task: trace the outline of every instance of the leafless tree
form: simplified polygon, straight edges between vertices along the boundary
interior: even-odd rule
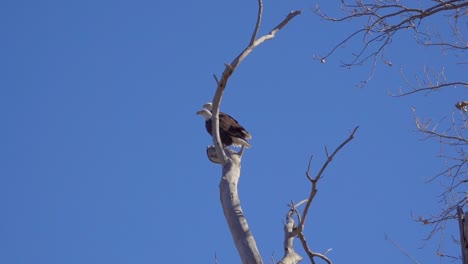
[[[411,6],[402,4],[400,0],[356,0],[350,1],[340,0],[344,16],[336,17],[327,15],[318,5],[314,8],[314,12],[323,19],[334,22],[344,22],[352,20],[360,20],[364,25],[350,34],[336,45],[324,55],[314,55],[315,59],[325,62],[331,56],[341,47],[355,40],[363,41],[357,50],[352,52],[350,59],[341,61],[342,66],[347,67],[362,65],[369,61],[372,65],[371,71],[367,79],[359,83],[360,87],[365,86],[371,79],[376,69],[379,59],[386,65],[394,65],[385,55],[386,49],[390,46],[397,34],[403,34],[410,29],[417,44],[428,46],[436,46],[441,48],[443,52],[451,52],[458,56],[468,49],[468,41],[463,34],[466,26],[462,20],[467,14],[468,2],[464,0],[430,0],[408,1]],[[435,90],[447,87],[452,87],[457,85],[464,86],[468,85],[466,81],[459,80],[455,81],[448,81],[442,71],[433,76],[428,69],[425,73],[425,78],[415,86],[412,85],[408,88],[414,88],[409,91],[402,91],[398,96],[409,94],[422,91]],[[428,25],[430,19],[437,16],[444,16],[447,20],[447,26],[443,31],[437,31]],[[467,63],[460,60],[461,65]]]
[[[421,132],[425,139],[433,139],[439,142],[443,149],[438,156],[444,160],[446,164],[446,169],[429,178],[426,182],[433,182],[437,180],[442,184],[442,191],[439,202],[441,207],[440,212],[433,215],[416,217],[415,220],[425,225],[431,225],[431,230],[425,240],[429,240],[439,231],[444,231],[448,220],[458,220],[457,212],[457,208],[465,208],[468,203],[467,194],[468,172],[468,153],[466,153],[466,147],[468,144],[468,115],[463,111],[454,111],[452,115],[449,126],[443,130],[438,126],[444,121],[433,122],[431,119],[423,120],[417,116],[413,108],[415,122],[417,129]],[[441,247],[437,252],[438,255],[442,256],[446,255]]]
[[[294,11],[289,13],[287,17],[267,34],[261,37],[257,38],[262,18],[263,10],[263,4],[261,0],[258,0],[258,10],[257,21],[249,44],[231,63],[225,65],[225,69],[220,79],[215,77],[217,84],[217,89],[213,99],[212,118],[213,125],[212,131],[214,147],[207,148],[208,157],[213,161],[222,165],[222,175],[220,185],[220,197],[225,217],[232,235],[242,263],[263,263],[262,259],[253,236],[250,230],[242,210],[237,188],[240,175],[240,166],[243,150],[237,153],[227,148],[223,148],[220,137],[219,130],[219,108],[223,94],[227,84],[228,80],[240,63],[258,46],[262,43],[267,40],[273,39],[278,31],[282,29],[289,21],[301,13],[301,11]]]
[[[207,156],[213,162],[222,165],[222,177],[219,185],[220,189],[220,198],[225,217],[242,263],[263,263],[261,256],[256,244],[255,239],[249,228],[246,218],[242,210],[237,188],[241,169],[241,160],[244,150],[243,148],[238,152],[222,146],[219,130],[219,110],[224,90],[230,77],[242,61],[258,46],[265,41],[274,38],[276,33],[284,27],[288,22],[301,13],[300,10],[290,12],[284,20],[275,27],[267,34],[261,37],[257,37],[262,18],[263,8],[262,0],[258,0],[258,11],[257,20],[249,45],[229,64],[225,64],[225,69],[220,79],[215,76],[217,87],[213,100],[212,115],[212,135],[214,145],[207,148]],[[357,129],[357,126],[352,132],[350,136],[330,154],[326,150],[327,160],[313,179],[310,175],[310,163],[306,175],[312,186],[309,198],[297,204],[291,203],[289,212],[287,214],[287,223],[284,228],[285,233],[284,248],[284,257],[277,263],[286,264],[295,264],[302,260],[302,257],[294,251],[293,242],[295,238],[299,238],[304,249],[308,255],[311,263],[315,263],[314,258],[319,258],[329,264],[332,264],[331,260],[326,256],[326,252],[322,254],[312,251],[309,247],[304,234],[305,221],[312,202],[317,192],[317,183],[334,157],[346,144],[352,140]],[[298,208],[301,204],[305,204],[303,214],[299,213]],[[297,224],[294,218],[296,216]]]
[[[359,42],[358,49],[351,52],[349,58],[341,61],[341,66],[348,67],[354,67],[366,64],[371,66],[369,74],[358,86],[363,87],[371,80],[377,67],[381,63],[392,66],[392,62],[386,55],[386,51],[396,39],[395,35],[411,33],[416,44],[428,47],[439,47],[433,52],[441,52],[451,56],[457,60],[457,67],[466,67],[465,52],[468,48],[467,32],[468,0],[427,0],[411,1],[389,0],[340,0],[342,14],[338,16],[330,16],[319,6],[314,7],[314,12],[324,20],[333,22],[360,21],[362,26],[352,32],[323,55],[314,55],[315,59],[324,63],[331,56],[337,53],[337,49],[355,41]],[[413,109],[416,127],[425,139],[433,139],[440,144],[442,151],[440,155],[446,165],[446,169],[434,175],[427,181],[432,182],[436,180],[443,185],[440,197],[441,210],[435,215],[415,217],[416,221],[432,227],[426,239],[443,230],[450,220],[457,219],[457,208],[466,208],[468,204],[467,192],[468,174],[468,156],[466,152],[466,147],[468,143],[468,120],[467,109],[468,103],[465,98],[460,98],[460,102],[453,102],[456,107],[451,114],[444,114],[452,117],[437,121],[420,118]],[[408,79],[402,70],[401,75],[405,87],[394,92],[388,92],[392,96],[398,97],[422,93],[426,95],[434,93],[443,89],[468,88],[467,75],[461,77],[457,81],[447,78],[444,67],[440,70],[435,71],[428,66],[424,66],[424,72],[413,80]],[[445,25],[438,23],[436,28],[434,24],[435,18],[446,22]],[[440,248],[436,254],[446,256]]]

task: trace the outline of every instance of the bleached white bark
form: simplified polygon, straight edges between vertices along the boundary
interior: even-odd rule
[[[280,264],[296,264],[300,262],[303,258],[299,254],[295,252],[293,243],[296,235],[295,228],[296,227],[294,218],[293,217],[294,210],[290,210],[287,215],[286,220],[287,221],[284,227],[285,238],[284,239],[284,255],[282,259],[277,263]]]
[[[232,236],[242,261],[242,263],[263,263],[254,238],[250,230],[243,212],[238,194],[238,184],[240,176],[241,162],[241,156],[237,154],[229,152],[228,155],[229,158],[227,163],[223,165],[222,176],[219,186],[220,190],[220,198],[226,220]]]
[[[243,264],[259,264],[263,263],[254,238],[250,230],[243,212],[241,206],[237,188],[240,176],[241,160],[243,148],[238,154],[227,148],[223,148],[220,138],[219,129],[219,107],[222,100],[223,93],[229,78],[241,62],[259,45],[267,40],[273,39],[278,31],[284,27],[290,20],[301,13],[300,10],[290,12],[287,17],[267,34],[257,39],[257,34],[260,26],[263,9],[262,0],[258,0],[259,6],[256,25],[249,44],[230,64],[226,64],[225,70],[219,80],[215,77],[217,84],[217,89],[213,99],[212,116],[212,135],[214,147],[208,148],[207,151],[208,158],[215,163],[219,163],[222,167],[222,174],[221,181],[219,185],[220,191],[220,198],[226,220],[235,244]]]

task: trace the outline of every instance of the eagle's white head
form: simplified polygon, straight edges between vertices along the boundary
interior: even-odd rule
[[[203,107],[203,109],[197,112],[197,115],[201,115],[205,120],[210,120],[212,115],[211,112],[211,107],[212,107],[211,103],[206,103]]]

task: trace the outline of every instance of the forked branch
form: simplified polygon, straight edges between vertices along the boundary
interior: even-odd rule
[[[209,148],[207,151],[210,160],[218,162],[222,165],[222,177],[219,185],[220,191],[220,198],[224,214],[232,236],[242,262],[245,264],[259,264],[263,263],[253,235],[250,230],[243,212],[241,205],[237,187],[240,176],[240,165],[243,148],[238,154],[227,148],[224,148],[220,138],[219,127],[219,108],[225,88],[230,77],[239,65],[250,53],[255,48],[266,40],[271,39],[275,36],[276,32],[286,25],[291,19],[301,13],[301,11],[296,11],[292,12],[276,27],[267,35],[257,39],[257,35],[260,27],[263,9],[263,5],[262,0],[258,0],[259,8],[256,24],[249,45],[229,64],[225,64],[225,69],[220,79],[215,76],[217,87],[213,100],[212,111],[212,133],[214,148]]]
[[[466,152],[466,147],[468,144],[467,134],[468,128],[468,117],[463,110],[464,103],[461,101],[455,106],[459,109],[453,112],[450,126],[442,131],[441,127],[448,127],[442,121],[432,123],[432,120],[422,120],[416,113],[416,111],[413,107],[414,120],[418,131],[424,136],[423,140],[432,139],[438,141],[441,146],[441,154],[438,156],[444,160],[446,167],[444,170],[429,178],[427,182],[433,182],[437,180],[443,187],[443,191],[440,193],[439,198],[440,209],[438,213],[432,214],[426,216],[412,217],[415,221],[430,227],[428,234],[424,239],[425,243],[431,239],[436,235],[440,235],[441,241],[447,232],[446,228],[449,222],[457,219],[457,207],[465,208],[468,204],[468,199],[466,195],[466,189],[468,182],[467,176],[468,162],[468,156]],[[438,249],[439,256],[448,256],[439,249]]]
[[[362,26],[350,34],[323,55],[314,55],[314,59],[324,62],[341,47],[355,40],[362,42],[354,53],[352,52],[350,58],[340,63],[344,67],[350,67],[362,65],[368,61],[372,61],[370,76],[358,86],[365,86],[375,71],[380,56],[385,65],[393,66],[391,62],[385,58],[385,49],[393,42],[395,34],[411,31],[417,44],[425,46],[437,46],[442,48],[444,52],[451,51],[455,54],[462,54],[468,47],[468,41],[463,34],[463,19],[466,15],[468,4],[466,0],[439,0],[415,2],[412,7],[404,4],[400,1],[390,0],[341,0],[341,5],[344,15],[340,17],[329,16],[317,5],[314,11],[320,18],[333,22],[345,22],[353,20],[358,20],[362,22]],[[448,23],[433,28],[445,27],[439,31],[429,32],[424,23],[430,17],[443,16]]]
[[[212,118],[213,126],[212,136],[213,134],[213,142],[216,149],[216,152],[223,165],[227,163],[228,159],[222,146],[219,134],[219,106],[221,102],[224,90],[230,77],[237,68],[238,66],[254,49],[265,41],[273,39],[278,31],[288,24],[291,20],[302,12],[301,10],[291,11],[284,20],[275,27],[267,34],[255,40],[257,34],[261,23],[263,5],[261,0],[259,0],[259,11],[257,17],[257,22],[249,45],[229,64],[225,64],[225,69],[221,77],[217,82],[217,89],[213,99]]]
[[[308,200],[305,206],[304,211],[302,215],[302,219],[300,223],[300,228],[302,229],[304,227],[308,214],[309,209],[312,202],[317,192],[317,182],[321,179],[324,172],[335,156],[339,151],[353,139],[356,132],[359,127],[358,126],[353,129],[353,130],[349,137],[336,148],[331,155],[327,155],[327,159],[313,180],[310,174],[310,168],[311,162],[309,162],[309,166],[307,171],[306,174],[307,177],[310,181],[312,185]]]
[[[317,182],[324,176],[322,176],[325,170],[339,151],[353,139],[358,127],[355,127],[349,137],[344,141],[333,151],[331,155],[329,154],[327,149],[325,148],[327,159],[315,177],[313,179],[310,173],[312,160],[312,156],[309,160],[306,176],[312,184],[310,193],[308,199],[302,201],[296,205],[293,203],[289,204],[290,208],[286,217],[287,223],[285,226],[285,254],[283,258],[278,264],[289,263],[297,263],[299,259],[297,255],[292,247],[293,239],[297,236],[300,240],[303,247],[308,256],[311,263],[315,264],[314,258],[319,258],[329,264],[333,263],[326,255],[331,249],[328,250],[323,254],[312,251],[307,242],[304,232],[305,223],[309,210],[311,204],[317,192]],[[304,203],[306,204],[302,215],[298,212],[297,207]],[[297,217],[298,226],[296,226],[293,217],[294,213]]]

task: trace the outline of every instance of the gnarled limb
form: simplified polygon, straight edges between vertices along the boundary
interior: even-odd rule
[[[292,202],[290,206],[291,207],[286,216],[286,223],[284,226],[284,231],[285,235],[284,240],[284,255],[282,259],[277,264],[295,264],[300,262],[303,258],[299,254],[295,252],[293,244],[295,236],[295,231],[296,227],[295,222],[293,215],[295,214],[299,215],[296,209],[299,205],[306,201],[305,200],[296,205],[295,206]]]

